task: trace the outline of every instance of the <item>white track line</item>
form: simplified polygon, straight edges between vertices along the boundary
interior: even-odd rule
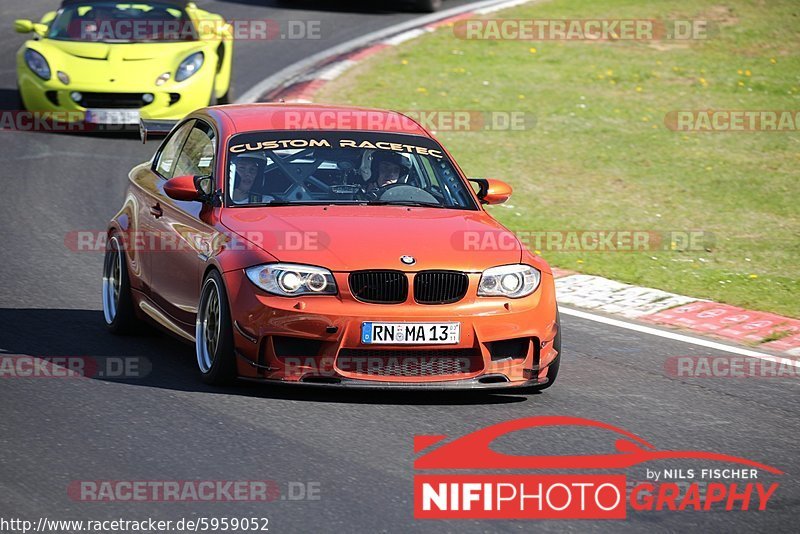
[[[407,30],[419,28],[450,17],[486,8],[502,8],[520,4],[514,0],[484,0],[452,8],[439,12],[415,18],[362,36],[351,40],[308,57],[262,80],[237,99],[235,104],[256,103],[261,96],[288,83],[326,59],[351,52],[359,48],[378,42]]]
[[[690,336],[633,323],[566,307],[560,306],[559,310],[564,314],[608,325],[687,343],[727,352],[779,363],[783,365],[789,365],[800,368],[800,361],[760,352],[728,345]]]

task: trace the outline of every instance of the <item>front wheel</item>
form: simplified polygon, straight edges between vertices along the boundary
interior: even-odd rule
[[[215,77],[212,87],[211,98],[210,96],[209,106],[222,105],[226,105],[231,103],[232,95],[232,90],[230,82],[226,93],[219,97],[216,96],[217,86],[218,79]]]
[[[229,87],[228,91],[223,95],[221,97],[217,98],[216,103],[218,105],[226,105],[231,104],[232,100],[232,91],[230,87]]]
[[[114,334],[125,334],[134,331],[139,323],[134,313],[130,282],[124,248],[119,237],[115,235],[108,240],[106,248],[103,271],[102,294],[102,303],[105,322],[108,330]]]
[[[198,310],[195,335],[196,341],[196,356],[202,380],[208,384],[221,385],[231,383],[236,375],[236,370],[231,317],[226,290],[220,274],[216,271],[211,271],[203,283]]]

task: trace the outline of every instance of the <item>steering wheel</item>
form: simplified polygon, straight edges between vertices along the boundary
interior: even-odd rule
[[[404,183],[393,183],[369,192],[367,195],[373,195],[369,200],[377,200],[389,202],[393,201],[404,202],[416,202],[434,204],[440,204],[440,201],[433,195],[422,188]]]
[[[387,185],[377,187],[374,189],[366,193],[367,200],[379,200],[385,194],[389,191],[399,186],[407,186],[407,184],[395,182],[396,183],[385,184]]]
[[[400,187],[409,187],[409,184],[402,184],[398,182],[395,182],[391,184],[382,185],[384,186],[377,187],[369,192],[375,195],[375,200],[379,200],[387,193],[393,189]]]

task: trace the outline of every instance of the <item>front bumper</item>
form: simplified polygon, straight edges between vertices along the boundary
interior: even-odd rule
[[[121,84],[112,88],[73,83],[65,86],[54,74],[49,81],[43,80],[24,67],[19,69],[18,85],[25,109],[32,112],[47,113],[60,122],[76,123],[85,121],[87,108],[122,110],[138,110],[140,118],[149,119],[178,120],[190,113],[209,104],[213,87],[213,76],[199,74],[181,83],[168,83],[163,86]],[[92,96],[87,105],[74,101],[71,95],[75,92]],[[131,95],[152,95],[152,102],[131,103],[135,98]],[[138,126],[138,121],[134,124],[120,126]]]
[[[471,275],[467,297],[456,303],[441,305],[420,305],[411,299],[403,304],[390,305],[362,303],[349,294],[346,273],[335,273],[340,295],[286,298],[269,295],[253,285],[239,269],[224,274],[232,315],[238,372],[242,378],[327,387],[348,387],[368,389],[408,389],[441,390],[502,389],[543,385],[547,382],[547,369],[559,355],[552,345],[557,331],[555,294],[552,275],[543,272],[541,285],[534,294],[522,299],[478,298],[476,294],[479,275]],[[361,324],[369,322],[461,322],[460,343],[449,345],[369,345],[361,342]]]

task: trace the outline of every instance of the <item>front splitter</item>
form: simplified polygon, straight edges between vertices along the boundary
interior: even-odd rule
[[[318,381],[289,381],[242,377],[241,379],[250,382],[291,387],[319,388],[328,389],[352,389],[391,391],[441,391],[514,390],[539,387],[546,385],[547,381],[530,380],[521,382],[511,382],[507,381],[487,382],[485,379],[503,375],[485,375],[481,377],[464,380],[433,382],[390,382],[343,378],[331,378]]]

